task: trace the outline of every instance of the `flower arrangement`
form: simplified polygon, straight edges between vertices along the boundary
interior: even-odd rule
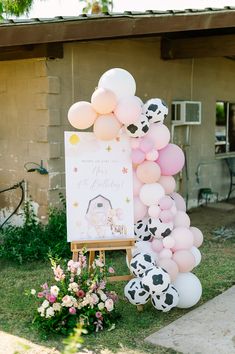
[[[69,260],[62,268],[55,259],[50,259],[56,283],[50,286],[46,283],[41,285],[41,289],[38,293],[35,289],[31,289],[31,294],[37,299],[37,313],[33,322],[46,330],[64,334],[68,334],[79,323],[88,332],[97,332],[106,328],[110,330],[115,328],[114,320],[116,316],[114,308],[117,298],[117,294],[112,291],[108,291],[106,287],[106,280],[108,273],[114,273],[114,268],[106,266],[99,258],[95,259],[91,266],[88,266],[85,251],[79,253],[78,261]]]

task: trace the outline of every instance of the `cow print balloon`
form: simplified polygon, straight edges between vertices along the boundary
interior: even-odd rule
[[[131,279],[126,285],[124,289],[124,294],[131,304],[136,305],[142,305],[148,302],[149,298],[150,298],[150,294],[143,289],[141,281],[139,278],[133,278],[135,279]]]
[[[132,259],[130,263],[130,270],[132,274],[138,277],[142,277],[146,270],[154,266],[155,264],[155,262],[153,258],[150,254],[146,253],[137,253]]]
[[[160,311],[166,312],[170,311],[172,308],[177,306],[179,301],[179,295],[177,291],[174,287],[174,286],[170,284],[169,288],[163,293],[159,295],[154,294],[151,298],[151,301],[153,305],[157,310],[162,310]]]
[[[165,223],[164,224],[160,218],[149,218],[148,221],[148,229],[151,234],[154,238],[161,239],[165,237],[170,235],[171,231],[172,231],[174,226],[173,222]]]
[[[144,104],[143,108],[143,112],[147,117],[150,123],[163,123],[165,118],[167,117],[168,112],[168,108],[165,102],[162,100],[158,98],[154,98],[149,100]]]
[[[142,278],[142,284],[144,289],[152,295],[154,294],[159,295],[163,292],[167,290],[170,284],[170,277],[168,273],[162,268],[158,267],[152,267],[147,270],[144,274]]]
[[[150,124],[148,119],[145,115],[141,114],[138,121],[127,126],[126,129],[127,134],[131,137],[135,138],[139,138],[144,136],[145,135],[146,135],[149,130],[149,128]]]
[[[148,229],[148,220],[146,217],[145,219],[137,221],[134,226],[134,232],[135,238],[139,241],[148,241],[150,240],[152,236]]]

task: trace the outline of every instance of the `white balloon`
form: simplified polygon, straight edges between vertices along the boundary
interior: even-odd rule
[[[128,299],[130,303],[134,305],[138,305],[147,303],[150,297],[150,295],[142,286],[141,280],[138,278],[133,278],[135,279],[131,279],[126,285],[124,289],[124,293],[126,298]]]
[[[98,87],[100,87],[108,89],[114,92],[118,100],[119,100],[124,97],[129,96],[134,96],[135,94],[136,88],[136,84],[134,79],[132,75],[127,71],[121,68],[114,68],[105,72],[100,78],[98,85]]]
[[[201,261],[202,255],[201,257],[201,252],[199,251],[197,247],[193,246],[190,250],[190,252],[194,255],[195,259],[195,267],[199,265]]]
[[[156,205],[157,205],[159,201],[165,194],[164,188],[158,183],[148,183],[150,184],[145,184],[141,187],[139,197],[143,204],[147,206]]]
[[[173,285],[175,287],[179,294],[179,302],[177,306],[177,307],[182,308],[189,308],[193,306],[200,300],[202,293],[202,288],[200,280],[192,273],[188,272],[189,273],[179,273]]]

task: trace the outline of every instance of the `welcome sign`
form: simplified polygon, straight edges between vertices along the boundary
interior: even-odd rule
[[[93,133],[85,132],[65,132],[65,160],[66,182],[67,220],[67,234],[68,241],[99,240],[118,239],[133,238],[134,232],[133,203],[133,184],[131,154],[129,139],[126,135],[121,135],[110,141],[102,141],[97,139]]]

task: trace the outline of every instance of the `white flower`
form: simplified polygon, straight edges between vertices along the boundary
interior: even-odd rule
[[[105,302],[105,306],[108,312],[111,312],[113,309],[113,304],[114,306],[113,301],[112,299],[107,299]]]
[[[61,307],[60,303],[57,302],[52,305],[52,306],[55,312],[56,311],[60,311]]]
[[[31,294],[34,295],[36,294],[36,290],[35,289],[31,289]]]
[[[51,286],[50,291],[51,295],[55,296],[56,297],[57,297],[60,289],[56,286]]]
[[[99,301],[99,300],[98,296],[94,293],[92,295],[91,293],[92,302],[93,304],[97,304]]]
[[[47,308],[49,306],[49,302],[46,300],[44,300],[41,306],[44,308]]]
[[[98,307],[100,311],[104,309],[105,306],[103,302],[100,302],[98,305]]]
[[[77,301],[74,297],[67,295],[63,297],[62,300],[62,306],[67,307],[73,307],[71,306],[77,307]]]
[[[46,318],[53,317],[54,315],[54,309],[51,307],[50,307],[46,309]]]
[[[95,266],[99,267],[103,267],[104,265],[104,264],[100,259],[96,259],[95,262]]]
[[[40,306],[37,311],[42,314],[43,312],[44,314],[45,308],[44,307]]]
[[[78,292],[79,288],[77,283],[75,282],[73,282],[69,284],[68,290],[72,292],[76,292],[74,293]]]
[[[102,301],[106,301],[107,297],[105,293],[101,290],[99,290],[98,293]]]

